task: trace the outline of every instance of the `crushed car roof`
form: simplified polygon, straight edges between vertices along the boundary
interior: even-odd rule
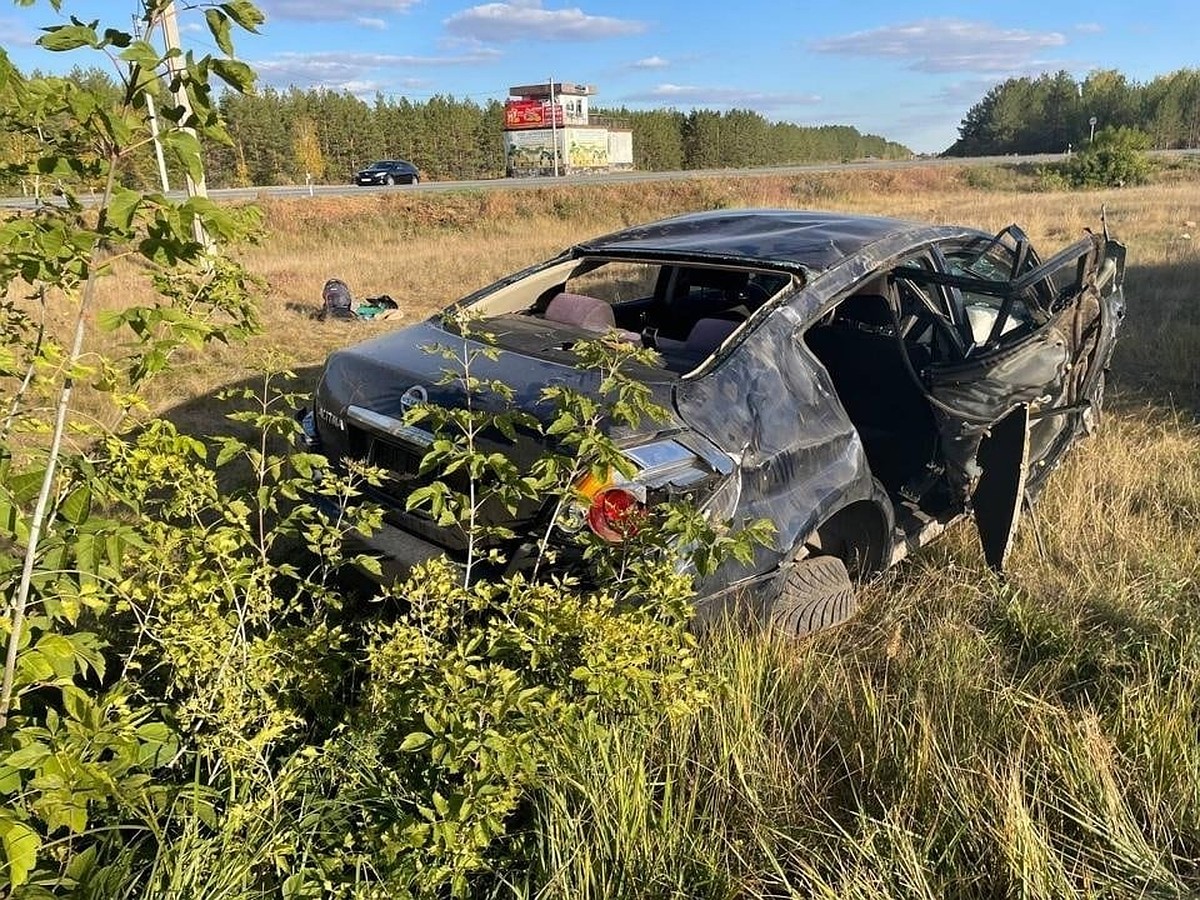
[[[823,271],[875,241],[902,233],[918,240],[924,235],[934,238],[950,232],[961,234],[963,228],[934,226],[890,218],[820,211],[777,209],[744,209],[693,213],[627,229],[581,243],[574,248],[578,254],[664,254],[783,264],[813,271]]]

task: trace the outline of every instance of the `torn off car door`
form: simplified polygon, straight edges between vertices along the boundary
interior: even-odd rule
[[[1028,469],[1029,433],[1029,411],[1027,405],[1021,404],[990,428],[979,444],[978,461],[981,472],[972,496],[972,509],[987,565],[997,571],[1002,569],[1012,546],[1019,520]]]
[[[993,297],[999,314],[996,324],[973,341],[966,330],[962,357],[934,361],[926,370],[926,382],[935,410],[947,480],[958,501],[973,511],[988,563],[997,569],[1003,566],[1020,513],[1020,504],[1031,481],[1039,483],[1069,444],[1111,351],[1111,329],[1105,321],[1111,314],[1097,280],[1111,243],[1092,234],[1043,263],[1007,280],[993,280],[960,274],[903,268],[902,276],[921,283],[938,285],[955,296],[948,307],[963,309],[963,295]],[[1001,326],[1016,303],[1030,315],[1021,328],[1006,333]],[[1026,257],[1018,240],[1018,257]]]

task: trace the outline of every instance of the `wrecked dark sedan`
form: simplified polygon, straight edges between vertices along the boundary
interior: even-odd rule
[[[836,623],[854,612],[854,581],[895,563],[962,517],[973,518],[988,565],[1003,567],[1021,512],[1077,437],[1095,427],[1103,398],[1106,371],[1123,311],[1124,247],[1103,230],[1043,259],[1016,225],[993,235],[970,228],[837,213],[784,210],[727,210],[685,215],[590,240],[470,295],[455,306],[480,316],[501,352],[475,375],[502,379],[515,389],[515,405],[534,411],[541,389],[550,384],[586,384],[569,348],[603,331],[656,349],[662,362],[639,373],[672,418],[616,437],[637,471],[632,483],[611,485],[619,496],[598,492],[586,521],[603,538],[620,540],[620,530],[605,526],[606,509],[687,496],[715,521],[768,519],[776,526],[772,546],[759,548],[751,564],[730,561],[698,582],[697,611],[706,616],[745,601],[780,627],[799,633]],[[446,316],[441,315],[330,355],[304,426],[308,441],[337,465],[347,458],[366,459],[392,475],[372,497],[386,508],[386,527],[370,543],[401,569],[434,555],[463,553],[460,534],[404,506],[431,435],[402,420],[415,402],[455,403],[439,379],[444,361],[420,348],[457,341]],[[546,531],[548,511],[529,507],[511,525],[521,535]],[[522,565],[521,538],[505,553],[511,567]]]

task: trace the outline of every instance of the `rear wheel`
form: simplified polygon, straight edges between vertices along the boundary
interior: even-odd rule
[[[420,180],[418,175],[412,175],[410,180],[410,184],[415,185],[419,184]]]
[[[794,563],[779,594],[769,609],[769,621],[772,628],[788,637],[797,637],[839,624],[853,615],[857,608],[857,600],[850,577],[842,560],[833,556],[808,557]]]
[[[388,186],[392,186],[396,184],[395,177],[389,174],[384,178],[384,184]]]

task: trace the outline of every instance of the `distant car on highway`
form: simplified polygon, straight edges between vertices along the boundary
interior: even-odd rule
[[[416,166],[410,162],[403,160],[384,160],[375,162],[366,168],[357,172],[354,178],[354,183],[360,186],[406,184],[419,184],[419,172]]]

